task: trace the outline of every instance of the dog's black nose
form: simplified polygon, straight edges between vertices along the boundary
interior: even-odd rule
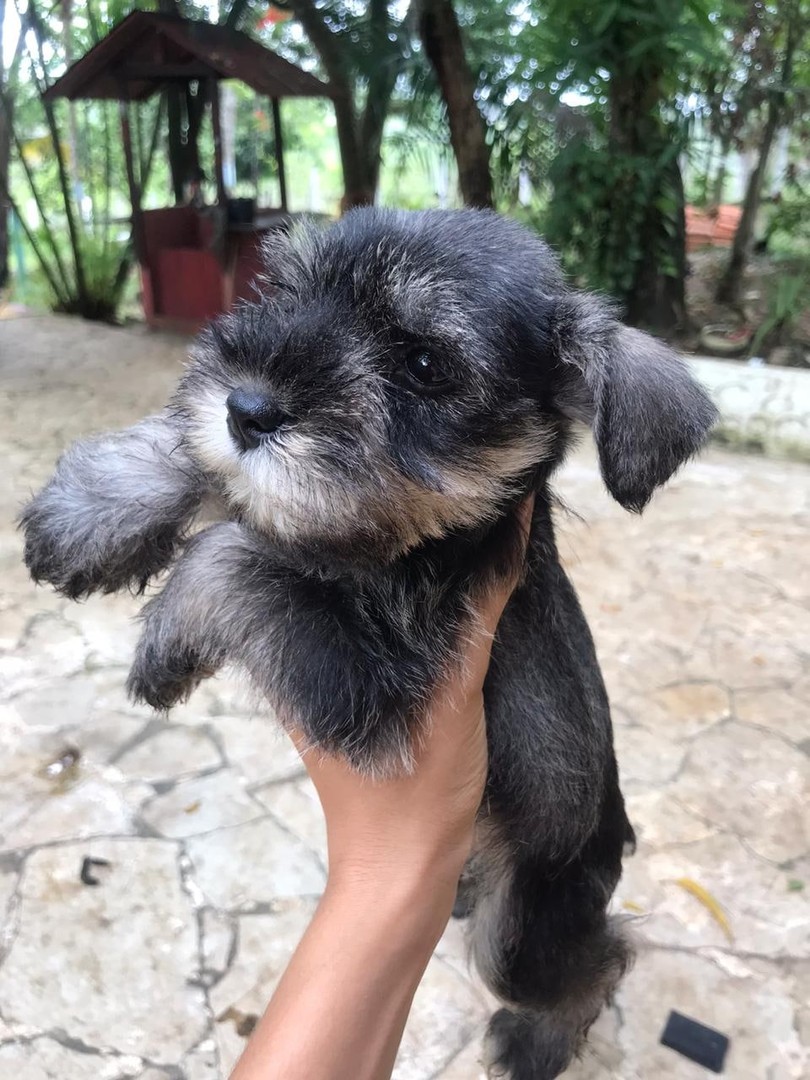
[[[277,402],[269,394],[243,389],[236,389],[230,393],[226,401],[228,412],[228,425],[231,435],[240,448],[244,451],[258,447],[264,437],[276,431],[288,418]]]

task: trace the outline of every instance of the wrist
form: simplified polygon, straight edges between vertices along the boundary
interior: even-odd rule
[[[365,922],[394,927],[400,940],[409,940],[413,943],[423,942],[430,952],[443,932],[452,911],[463,862],[443,858],[431,861],[424,859],[409,861],[396,866],[385,862],[365,862],[358,860],[342,864],[330,870],[323,901],[330,909],[339,907]]]
[[[339,822],[332,828],[327,815],[327,835],[329,876],[341,879],[346,876],[375,877],[405,886],[413,882],[423,882],[426,878],[452,881],[454,887],[472,850],[475,830],[475,814],[468,820],[436,823],[416,814],[394,822]]]
[[[431,842],[426,836],[408,843],[389,844],[377,839],[372,843],[357,843],[336,845],[329,848],[329,883],[341,888],[346,887],[393,897],[415,895],[428,889],[439,894],[455,894],[458,882],[472,847],[473,833],[471,828],[468,833]]]

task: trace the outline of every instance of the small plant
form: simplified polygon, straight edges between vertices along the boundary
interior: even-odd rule
[[[803,272],[779,277],[769,299],[768,309],[765,317],[752,338],[749,348],[749,355],[759,355],[763,347],[769,349],[781,343],[795,320],[807,306],[810,289],[810,269]]]
[[[8,204],[19,223],[36,264],[34,287],[54,310],[95,320],[116,321],[133,260],[132,242],[129,227],[118,222],[112,196],[124,173],[123,155],[116,152],[117,130],[112,103],[91,101],[79,108],[73,103],[53,103],[45,94],[60,63],[54,50],[53,27],[39,0],[28,0],[14,66],[16,79],[0,84],[0,113],[10,134],[12,177],[0,176],[0,201]],[[146,190],[157,153],[163,111],[162,100],[150,105],[151,130],[141,131],[139,113],[135,119],[135,170],[142,192]],[[101,36],[102,26],[91,8],[82,30],[96,43]],[[60,27],[64,41],[79,32],[69,18],[73,6],[65,4],[66,22]],[[121,13],[118,5],[108,5],[107,13],[112,21]],[[35,131],[35,139],[22,134]],[[28,205],[20,205],[25,192]]]
[[[108,237],[100,237],[88,232],[82,238],[81,244],[85,281],[85,296],[81,299],[75,295],[70,295],[67,300],[61,297],[53,297],[52,304],[54,310],[69,314],[78,314],[88,319],[109,322],[116,322],[119,307],[132,263],[132,250],[129,241],[115,241]]]

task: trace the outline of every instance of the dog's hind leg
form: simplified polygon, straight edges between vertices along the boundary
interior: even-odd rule
[[[630,959],[630,948],[605,911],[617,878],[615,854],[606,857],[593,842],[571,863],[553,868],[544,858],[525,852],[507,856],[495,829],[479,859],[482,887],[472,918],[472,951],[483,978],[505,1005],[491,1018],[487,1042],[490,1076],[519,1080],[551,1080],[561,1074],[580,1051],[588,1030],[613,993]],[[621,852],[622,835],[617,835],[611,846]]]
[[[477,899],[478,885],[471,867],[467,865],[459,880],[452,915],[456,919],[467,919],[472,915]]]

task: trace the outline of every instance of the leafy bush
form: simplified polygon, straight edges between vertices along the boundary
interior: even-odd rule
[[[546,234],[550,242],[561,251],[567,269],[577,278],[616,297],[623,298],[633,289],[640,261],[651,253],[643,246],[652,236],[646,226],[651,205],[656,208],[663,223],[662,231],[653,234],[657,249],[654,254],[660,272],[674,277],[678,272],[672,254],[679,207],[677,192],[671,189],[667,172],[675,153],[669,146],[660,157],[606,154],[602,148],[579,140],[561,149],[550,170],[554,191],[546,222]]]

